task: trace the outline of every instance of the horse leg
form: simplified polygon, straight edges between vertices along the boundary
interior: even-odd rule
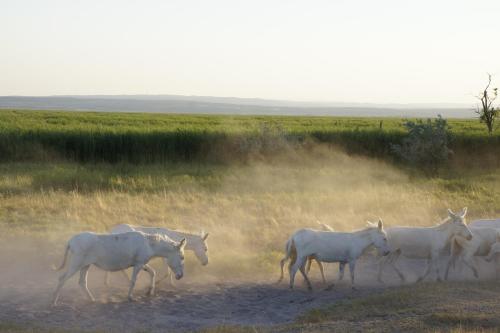
[[[80,273],[79,284],[90,300],[91,302],[95,302],[95,299],[88,288],[87,281],[88,271],[90,267],[90,265],[88,265],[80,269]]]
[[[337,281],[338,279],[338,283],[339,282],[343,279],[345,268],[346,263],[344,262],[340,262],[339,265],[339,273]]]
[[[280,262],[281,274],[279,280],[276,282],[279,283],[283,280],[284,276],[284,266],[287,260],[288,260],[288,256],[284,257]]]
[[[136,282],[138,273],[140,272],[143,267],[143,265],[142,264],[138,264],[134,266],[133,267],[132,277],[130,281],[130,285],[128,293],[128,299],[129,301],[133,301],[132,294],[132,292]]]
[[[387,265],[390,265],[398,275],[399,278],[402,283],[406,283],[406,278],[400,270],[397,265],[397,261],[399,258],[401,254],[401,250],[397,250],[392,252],[386,257],[382,257],[382,258],[379,264],[378,279],[379,282],[383,283],[383,281],[381,278],[383,268]]]
[[[171,271],[168,265],[168,261],[165,257],[164,259],[164,266],[166,267],[166,271],[164,276],[162,278],[156,279],[155,284],[157,286],[164,280],[168,278],[170,286],[174,286],[173,277],[171,273]]]
[[[349,260],[349,267],[351,278],[351,288],[354,290],[356,290],[354,282],[355,266],[356,262],[355,260],[351,260],[350,262]]]
[[[150,274],[150,287],[148,288],[147,295],[152,296],[154,295],[155,287],[155,280],[156,274],[155,270],[148,265],[147,264],[143,266],[143,269]]]
[[[304,257],[297,257],[297,258],[290,269],[290,273],[289,271],[290,277],[290,289],[293,289],[294,287],[294,279],[297,272],[304,264],[304,261],[308,258]]]
[[[446,267],[444,280],[448,280],[449,272],[449,271],[452,266],[455,267],[455,265],[457,260],[457,256],[451,254]],[[460,258],[461,260],[461,257]]]
[[[464,257],[463,263],[472,270],[473,273],[475,278],[479,278],[478,271],[476,267],[475,268],[474,258],[469,256],[468,255],[465,259]]]
[[[59,277],[59,280],[58,285],[55,292],[54,293],[53,302],[52,302],[54,306],[58,304],[57,303],[61,289],[67,280],[73,276],[80,268],[81,266],[82,258],[73,256],[71,259],[68,270]]]
[[[382,257],[379,262],[378,267],[377,281],[380,283],[384,283],[382,279],[382,271],[384,267],[387,263],[389,256],[392,256],[392,253],[386,257]]]
[[[432,267],[434,264],[434,260],[432,259],[428,259],[426,269],[423,275],[417,279],[416,283],[420,282],[427,277],[433,267]]]
[[[106,271],[104,273],[104,285],[107,287],[109,287],[109,273],[110,272]]]
[[[305,270],[308,275],[309,273],[311,268],[313,257],[311,256],[309,256],[306,261],[306,266]]]
[[[130,279],[125,270],[121,270],[122,275],[124,276],[127,282],[130,282]]]
[[[306,261],[304,263],[299,269],[305,280],[307,284],[308,290],[311,291],[312,291],[312,285],[305,271],[305,267],[307,262],[307,258]]]
[[[326,284],[326,279],[324,273],[324,268],[322,262],[317,259],[315,259],[319,267],[322,278],[323,283]]]
[[[436,262],[434,266],[435,271],[436,275],[436,281],[438,282],[442,282],[442,280],[440,274],[440,266],[436,258]]]
[[[390,262],[391,265],[398,275],[402,283],[404,283],[406,282],[406,278],[397,265],[397,259],[398,261],[402,253],[399,251],[398,250],[392,260]]]
[[[343,279],[345,268],[346,263],[344,262],[339,262],[339,271],[337,279],[338,283],[339,282]],[[333,283],[328,286],[327,287],[325,290],[330,290],[334,288],[335,284]]]

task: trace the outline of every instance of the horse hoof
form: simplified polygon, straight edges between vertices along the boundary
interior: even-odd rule
[[[329,291],[333,290],[333,289],[335,285],[333,284],[328,286],[323,290],[328,291]]]
[[[132,297],[128,297],[128,301],[130,302],[134,302],[136,300]]]

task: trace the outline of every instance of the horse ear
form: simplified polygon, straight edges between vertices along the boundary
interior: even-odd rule
[[[463,218],[466,216],[467,212],[467,207],[464,207],[462,211],[461,216]]]
[[[367,226],[370,227],[374,227],[375,225],[375,224],[367,220],[366,223]]]
[[[203,241],[206,241],[207,237],[208,239],[209,233],[205,233],[203,237],[202,236]]]
[[[381,231],[383,228],[383,223],[381,218],[380,217],[378,223],[378,227]]]
[[[183,249],[186,243],[186,239],[184,237],[179,243],[177,246],[178,249]]]
[[[451,209],[448,208],[448,211],[447,209],[449,217],[454,218],[456,218],[456,216]]]

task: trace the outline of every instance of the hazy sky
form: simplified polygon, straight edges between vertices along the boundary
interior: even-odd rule
[[[301,100],[386,103],[441,102],[475,103],[473,95],[483,86],[488,71],[497,74],[496,82],[500,83],[500,0],[340,0],[310,1],[166,0],[0,0],[0,95],[109,94],[173,94],[225,96]]]

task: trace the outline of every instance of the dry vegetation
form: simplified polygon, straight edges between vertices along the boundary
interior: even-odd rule
[[[426,178],[380,160],[350,155],[323,144],[309,144],[298,149],[290,149],[283,143],[283,152],[270,158],[261,156],[229,164],[186,162],[155,164],[80,164],[64,161],[43,163],[11,162],[0,164],[0,235],[1,245],[0,263],[4,269],[0,281],[6,285],[23,286],[24,277],[40,275],[46,285],[57,277],[48,267],[60,261],[66,240],[76,232],[87,230],[105,233],[113,225],[121,223],[162,226],[196,232],[209,231],[210,265],[201,267],[193,256],[187,255],[185,283],[212,286],[222,282],[270,282],[278,277],[278,265],[287,236],[297,228],[317,226],[317,221],[329,224],[337,230],[350,230],[363,227],[366,221],[382,217],[387,225],[433,225],[445,217],[447,208],[469,207],[469,220],[481,217],[497,217],[500,213],[497,203],[500,192],[500,170],[484,168],[473,172],[466,168],[455,168],[435,178]],[[357,331],[355,330],[486,332],[494,331],[500,324],[498,320],[500,292],[498,283],[434,284],[377,290],[371,295],[362,294],[303,315],[294,324],[269,327],[218,327],[204,331],[211,333],[289,331],[298,332]],[[21,333],[39,330],[25,327],[16,320],[0,324],[0,331]],[[8,286],[0,290],[0,300],[10,296]],[[25,302],[29,302],[31,295],[27,294]]]
[[[58,258],[68,237],[75,232],[86,230],[105,232],[118,223],[157,225],[197,232],[203,229],[211,233],[210,244],[211,265],[203,270],[203,275],[215,275],[222,270],[226,274],[254,279],[248,273],[266,276],[274,272],[285,241],[290,232],[301,227],[315,227],[317,220],[326,223],[339,230],[350,230],[363,227],[366,220],[382,217],[387,225],[433,225],[445,216],[446,208],[470,207],[471,217],[496,216],[495,196],[498,191],[499,175],[494,173],[469,179],[411,179],[401,171],[382,162],[347,155],[319,148],[314,152],[300,154],[270,163],[259,163],[236,166],[187,166],[182,165],[150,166],[122,166],[57,164],[40,166],[20,164],[1,165],[0,188],[0,219],[4,237],[20,234],[48,240],[57,244],[48,255]],[[191,269],[200,269],[196,264]]]

